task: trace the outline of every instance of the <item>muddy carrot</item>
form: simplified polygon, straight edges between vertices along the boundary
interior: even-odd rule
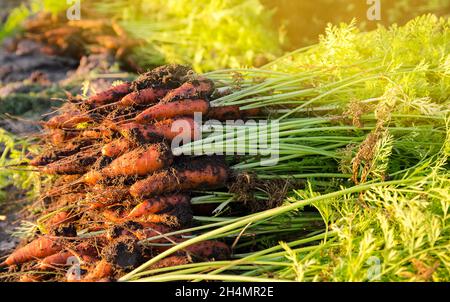
[[[245,118],[249,116],[253,116],[258,115],[261,111],[259,108],[247,110],[241,110],[240,111],[239,106],[222,106],[218,107],[211,107],[208,112],[207,117],[210,119],[215,119],[221,121],[241,119]]]
[[[203,99],[186,99],[165,103],[161,102],[145,110],[135,117],[135,121],[142,124],[151,122],[155,120],[159,120],[163,119],[172,118],[180,116],[188,116],[193,117],[195,113],[207,114],[209,107],[209,102]]]
[[[119,107],[126,107],[140,105],[149,105],[158,103],[161,98],[167,94],[168,90],[162,89],[149,88],[143,89],[138,91],[132,92],[123,97],[118,104]]]
[[[185,83],[179,87],[171,91],[163,98],[162,102],[164,103],[171,102],[183,99],[191,99],[204,98],[210,96],[214,90],[214,84],[211,80],[204,78],[200,78],[196,80],[189,81]]]
[[[44,123],[45,126],[52,129],[61,128],[71,128],[69,129],[75,128],[78,124],[92,121],[92,118],[90,117],[86,114],[84,114],[79,111],[69,111],[57,116],[52,117],[48,122]]]
[[[191,118],[187,117],[180,117],[182,118],[167,119],[150,124],[129,123],[120,126],[120,131],[121,135],[130,140],[137,141],[144,143],[159,141],[165,139],[171,141],[176,137],[180,135],[190,141],[200,138],[200,125]]]
[[[94,108],[108,104],[113,102],[118,101],[123,97],[131,92],[131,83],[126,82],[110,88],[95,95],[90,97],[86,102],[86,103],[90,108]]]
[[[57,238],[53,238],[48,236],[44,236],[36,239],[31,242],[25,246],[14,251],[2,264],[9,266],[13,265],[20,264],[33,260],[37,258],[44,258],[59,252],[62,248],[61,242]]]
[[[224,186],[228,177],[228,170],[226,166],[221,164],[211,163],[202,164],[200,161],[198,164],[190,167],[168,171],[157,172],[143,180],[140,180],[130,187],[130,194],[135,197],[153,196],[178,191],[184,191],[202,188],[212,189]]]
[[[178,194],[174,194],[176,195],[161,196],[149,199],[142,202],[133,208],[129,214],[125,217],[130,219],[140,217],[145,215],[158,213],[158,212],[182,205],[189,204],[190,200],[189,195]]]
[[[127,152],[136,147],[136,143],[134,143],[131,141],[125,138],[119,138],[103,146],[101,151],[103,156],[105,156],[115,158],[122,155]]]
[[[164,144],[154,144],[146,147],[141,147],[124,154],[116,159],[107,167],[99,171],[94,170],[88,173],[84,178],[85,182],[92,185],[106,177],[129,176],[137,175],[142,176],[160,169],[168,165],[170,165],[173,159],[170,149]]]

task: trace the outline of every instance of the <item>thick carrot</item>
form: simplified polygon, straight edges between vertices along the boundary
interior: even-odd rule
[[[89,167],[95,163],[99,152],[95,150],[89,150],[80,152],[72,156],[64,158],[55,162],[51,163],[46,166],[41,168],[41,172],[47,174],[67,174],[71,175],[76,174],[82,174],[86,173],[89,169]]]
[[[165,103],[161,102],[145,110],[135,117],[135,121],[142,124],[151,122],[155,120],[159,120],[163,119],[172,118],[180,116],[192,116],[196,113],[206,114],[209,109],[209,102],[203,99],[186,99]]]
[[[66,251],[62,251],[46,257],[40,261],[37,268],[40,270],[49,270],[57,267],[66,266],[69,258],[74,256],[72,252]]]
[[[53,216],[47,221],[46,225],[51,226],[49,227],[54,227],[64,223],[67,223],[72,221],[75,219],[75,215],[72,215],[72,216],[66,211],[61,211]]]
[[[39,166],[44,166],[51,163],[63,158],[69,156],[73,155],[79,152],[81,149],[91,145],[93,141],[85,140],[79,142],[69,142],[62,148],[57,149],[53,148],[50,150],[43,152],[43,154],[37,156],[31,160],[29,164],[36,167]]]
[[[58,238],[46,236],[42,236],[34,240],[25,246],[13,252],[4,262],[5,265],[10,266],[27,262],[36,259],[44,258],[59,252],[62,248],[61,242]]]
[[[74,138],[78,135],[78,131],[68,131],[60,129],[52,129],[50,133],[49,140],[54,146],[60,146],[67,143],[70,139]]]
[[[224,165],[216,163],[207,163],[203,164],[198,161],[190,167],[174,169],[167,171],[157,172],[143,180],[138,181],[130,187],[130,194],[138,199],[147,196],[153,196],[178,191],[185,191],[202,188],[207,189],[212,189],[224,186],[228,178],[228,168]]]
[[[20,275],[19,282],[40,282],[42,278],[43,277],[36,274],[28,274],[28,273],[21,276]]]
[[[190,141],[200,138],[200,127],[192,118],[186,117],[180,117],[182,118],[167,119],[150,124],[129,123],[120,126],[119,132],[126,138],[133,141],[137,141],[141,143],[155,142],[164,139],[171,141],[178,136],[185,136]]]
[[[86,122],[91,122],[92,120],[93,119],[86,114],[79,112],[81,111],[75,110],[77,111],[72,111],[66,112],[60,115],[52,117],[48,122],[44,123],[45,126],[52,129],[63,128],[68,128],[70,129],[75,128],[78,124]]]
[[[189,258],[185,256],[179,256],[175,255],[177,256],[170,256],[159,261],[148,268],[150,270],[162,268],[177,266],[186,264],[190,263]]]
[[[132,92],[123,97],[118,104],[119,107],[126,107],[140,105],[140,106],[145,105],[149,105],[154,104],[159,102],[160,98],[164,97],[167,94],[168,90],[164,89],[146,88],[148,89],[143,89],[138,91]]]
[[[110,88],[95,95],[90,97],[86,102],[86,103],[90,108],[94,108],[108,104],[118,101],[123,97],[131,92],[131,83],[126,82]]]
[[[166,145],[161,143],[162,144],[155,144],[135,149],[115,159],[111,164],[99,171],[94,170],[88,173],[84,178],[85,182],[92,185],[104,178],[108,177],[127,176],[132,176],[137,175],[142,176],[160,169],[171,164],[173,159],[170,149]]]
[[[127,187],[113,186],[115,187],[106,187],[99,185],[95,185],[87,195],[86,200],[90,206],[91,209],[97,209],[102,208],[116,202],[120,203],[128,197],[129,191]]]
[[[127,152],[136,147],[136,143],[133,142],[125,138],[119,138],[109,143],[102,147],[101,151],[103,156],[105,156],[115,158],[122,155]]]
[[[174,194],[176,195],[161,196],[149,199],[142,202],[135,207],[134,206],[133,210],[125,217],[130,219],[140,217],[145,215],[158,213],[164,210],[170,209],[177,206],[182,205],[189,205],[190,199],[188,195],[180,194]]]
[[[185,83],[179,87],[171,91],[163,98],[162,102],[164,103],[171,102],[183,99],[191,99],[204,98],[210,96],[214,90],[214,84],[211,80],[204,78],[200,78],[196,80],[189,81]]]
[[[193,256],[197,258],[203,259],[207,259],[222,260],[229,259],[231,253],[229,247],[225,243],[217,241],[204,241],[189,246],[183,249]]]
[[[240,111],[239,106],[222,106],[218,107],[211,107],[208,112],[207,117],[210,119],[215,119],[221,121],[241,119],[251,116],[258,115],[261,111],[259,108],[247,110],[241,110]]]

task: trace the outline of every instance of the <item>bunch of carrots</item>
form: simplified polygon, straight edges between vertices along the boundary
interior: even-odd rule
[[[221,157],[206,156],[194,158],[189,156],[173,156],[169,143],[181,132],[171,129],[175,122],[182,121],[191,126],[190,138],[195,139],[201,126],[194,119],[194,113],[200,112],[210,118],[222,120],[246,117],[236,106],[210,108],[210,101],[218,94],[212,81],[196,74],[189,68],[177,65],[161,66],[140,76],[135,81],[121,83],[88,98],[70,97],[52,118],[42,123],[44,131],[41,137],[42,153],[32,158],[29,163],[43,175],[51,175],[51,184],[44,189],[36,204],[45,209],[38,221],[39,228],[33,240],[16,249],[1,265],[22,281],[107,281],[116,280],[124,274],[177,243],[184,241],[190,235],[168,236],[163,235],[192,225],[193,211],[190,201],[193,191],[211,190],[227,186],[234,175]],[[155,267],[164,267],[198,261],[224,259],[230,257],[230,248],[222,241],[206,241],[188,247],[177,254],[158,262]]]
[[[133,48],[143,43],[136,39],[130,38],[122,27],[115,22],[105,19],[85,19],[72,21],[67,19],[64,13],[54,15],[45,12],[41,12],[24,23],[24,32],[20,34],[9,43],[7,47],[10,52],[15,52],[19,49],[23,48],[28,42],[33,41],[39,45],[39,51],[44,54],[52,56],[66,56],[78,60],[89,54],[109,54],[113,56],[123,65],[122,67],[135,71],[140,69],[131,57],[129,52]]]

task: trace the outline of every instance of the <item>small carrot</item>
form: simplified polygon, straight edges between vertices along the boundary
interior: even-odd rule
[[[164,139],[171,141],[176,137],[181,135],[186,137],[189,141],[200,138],[200,126],[192,118],[186,117],[180,117],[182,118],[167,119],[150,124],[129,123],[120,126],[119,132],[127,139],[144,143],[158,141]]]
[[[56,267],[66,266],[69,258],[74,256],[72,252],[66,251],[62,251],[49,256],[48,256],[41,260],[37,267],[40,270],[48,270],[52,269]]]
[[[200,78],[198,79],[189,81],[185,83],[179,87],[171,91],[163,98],[162,103],[172,102],[183,99],[193,99],[204,98],[210,96],[214,90],[214,84],[211,80],[204,78]]]
[[[173,158],[170,149],[164,144],[154,144],[146,147],[141,147],[124,154],[113,161],[110,165],[99,171],[94,170],[85,175],[84,181],[89,184],[94,184],[106,177],[127,176],[132,176],[137,175],[142,176],[160,169],[172,163]]]
[[[61,241],[57,238],[53,238],[49,236],[43,236],[34,240],[28,244],[23,247],[18,249],[11,254],[3,263],[5,265],[10,266],[27,262],[33,260],[37,258],[44,258],[59,252],[62,248]]]
[[[100,185],[96,185],[92,187],[91,192],[88,193],[86,197],[86,201],[90,206],[91,209],[97,209],[102,208],[111,204],[115,202],[121,202],[127,198],[129,194],[128,188],[124,187],[117,186],[113,187],[105,187]]]
[[[55,162],[49,164],[41,168],[41,172],[47,174],[83,174],[87,172],[90,166],[96,162],[98,153],[96,150],[86,150],[78,153],[72,156],[64,158]]]
[[[224,260],[229,258],[231,253],[230,248],[225,243],[217,241],[204,241],[189,246],[183,249],[193,256],[197,258],[204,259]]]
[[[209,102],[203,99],[186,99],[165,103],[161,102],[145,110],[135,117],[135,122],[143,124],[158,120],[170,118],[174,118],[180,116],[189,116],[193,117],[195,113],[207,114],[209,107]]]
[[[258,115],[261,111],[259,108],[247,110],[241,110],[240,111],[239,106],[222,106],[218,107],[211,107],[208,112],[207,117],[210,119],[215,119],[221,121],[241,119],[245,118],[249,116],[253,116]]]
[[[189,204],[190,200],[189,195],[179,194],[174,194],[176,195],[161,196],[149,199],[142,202],[133,208],[133,210],[125,217],[129,219],[140,217],[145,215],[158,213],[165,210],[181,205],[185,204]]]
[[[149,270],[177,266],[182,265],[190,263],[189,258],[185,256],[181,256],[175,255],[177,256],[170,256],[166,258],[162,259],[149,267]]]
[[[112,103],[113,102],[118,101],[123,97],[131,92],[131,83],[126,82],[110,88],[95,95],[90,97],[86,102],[86,103],[90,108],[94,108]]]
[[[126,107],[140,105],[140,106],[145,105],[149,105],[154,104],[159,102],[160,98],[164,97],[167,94],[168,90],[164,89],[147,88],[138,91],[132,92],[128,94],[121,99],[118,104],[119,107]]]
[[[86,114],[84,114],[79,111],[69,111],[57,116],[52,117],[48,122],[44,123],[44,127],[45,126],[52,129],[61,128],[71,128],[69,129],[75,128],[78,124],[92,121],[92,118],[90,117]]]
[[[101,151],[103,156],[105,156],[115,158],[122,155],[127,152],[136,147],[136,144],[129,140],[125,138],[119,138],[109,143],[102,147]]]
[[[225,165],[214,163],[205,163],[197,162],[197,165],[192,165],[191,167],[174,169],[170,171],[157,172],[143,180],[138,181],[130,187],[130,194],[134,197],[139,198],[147,196],[153,196],[178,191],[185,191],[202,188],[214,189],[225,185],[229,173],[227,168]]]
[[[76,131],[67,131],[60,129],[52,129],[50,133],[49,141],[55,146],[60,146],[66,143],[71,139],[76,137],[79,133]]]

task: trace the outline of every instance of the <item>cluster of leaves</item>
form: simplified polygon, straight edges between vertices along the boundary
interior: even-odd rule
[[[17,137],[1,128],[0,129],[0,197],[0,201],[4,201],[8,195],[8,190],[12,190],[14,188],[23,190],[30,197],[37,196],[40,188],[40,179],[38,173],[26,169],[27,155],[30,152],[36,152],[35,147],[32,142],[22,138]]]

